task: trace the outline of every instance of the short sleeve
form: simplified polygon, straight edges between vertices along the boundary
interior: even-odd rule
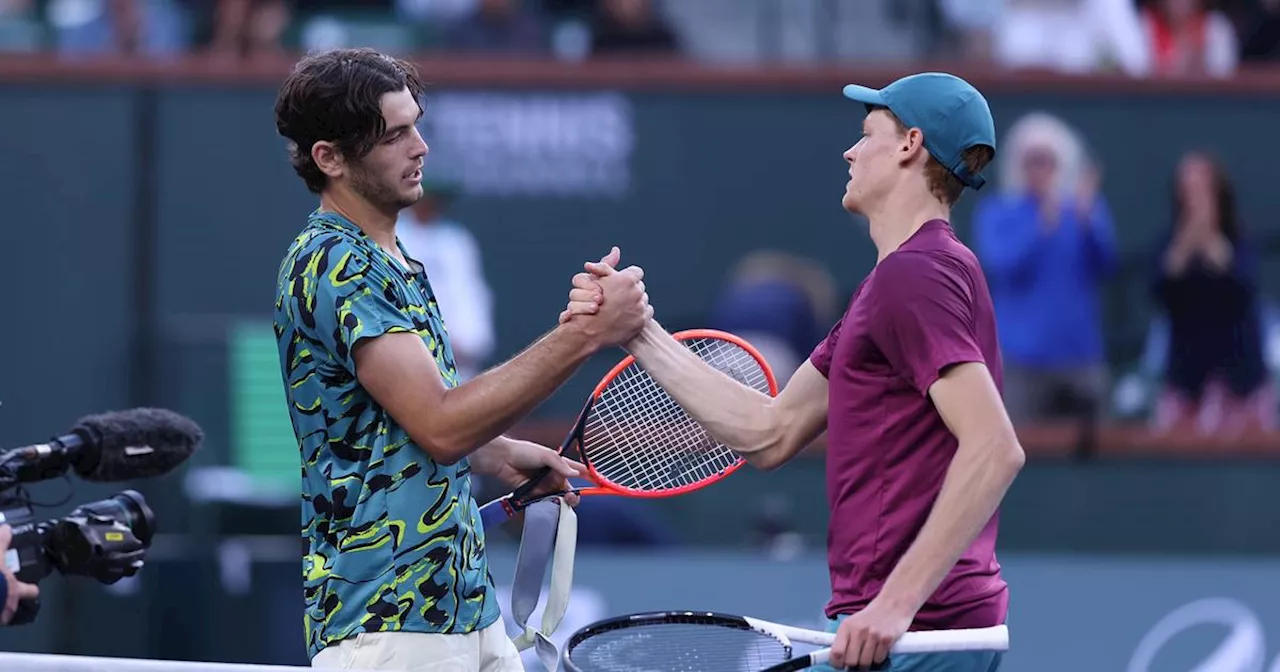
[[[298,263],[291,278],[291,297],[297,326],[313,342],[322,345],[331,357],[354,375],[356,366],[351,352],[359,340],[396,332],[413,332],[415,328],[396,296],[394,279],[372,261],[368,253],[345,242],[334,244],[320,244],[312,253],[303,255],[307,263]]]
[[[813,365],[824,377],[828,379],[834,351],[838,342],[843,324],[843,316],[829,331],[827,335],[814,349],[810,355],[809,360]]]
[[[889,256],[877,270],[875,310],[871,338],[894,368],[922,395],[927,395],[929,389],[949,366],[967,362],[986,362],[977,341],[974,324],[972,291],[962,271],[945,260],[918,253],[901,253]]]

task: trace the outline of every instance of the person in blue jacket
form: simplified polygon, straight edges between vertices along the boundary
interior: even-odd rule
[[[1005,404],[1013,422],[1022,423],[1065,417],[1092,420],[1100,416],[1108,378],[1101,314],[1101,289],[1117,268],[1117,247],[1111,212],[1099,190],[1101,173],[1089,160],[1076,133],[1055,116],[1035,112],[1016,121],[1004,141],[1008,158],[1001,162],[1000,192],[978,204],[974,218],[975,248],[988,279],[994,303],[1005,370]]]

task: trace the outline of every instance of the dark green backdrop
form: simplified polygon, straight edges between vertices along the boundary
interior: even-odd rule
[[[74,85],[0,87],[0,186],[6,319],[0,357],[0,446],[41,442],[86,413],[145,404],[168,406],[198,419],[208,435],[199,465],[225,464],[232,449],[226,334],[237,324],[270,319],[276,264],[316,201],[293,175],[272,125],[273,88],[243,86],[142,88]],[[618,195],[533,195],[463,198],[455,213],[478,236],[497,301],[498,354],[506,357],[552,326],[573,272],[617,243],[627,263],[641,263],[657,315],[671,328],[698,326],[723,273],[741,254],[761,246],[794,250],[825,262],[849,291],[869,268],[874,256],[862,226],[839,208],[846,170],[840,153],[856,138],[861,111],[834,91],[822,93],[622,93],[633,150],[622,159],[630,184]],[[1018,93],[1000,90],[990,96],[1000,127],[1033,109],[1051,109],[1079,127],[1099,154],[1128,268],[1108,294],[1106,319],[1113,360],[1135,357],[1150,313],[1143,284],[1148,247],[1166,223],[1169,175],[1179,154],[1190,147],[1209,146],[1227,161],[1238,183],[1244,218],[1255,231],[1275,233],[1274,119],[1280,116],[1280,95],[1249,95]],[[1276,508],[1264,504],[1280,487],[1280,465],[1271,463],[1137,462],[1095,464],[1033,462],[1006,505],[1004,547],[1022,550],[1080,551],[1278,552]],[[744,532],[715,514],[763,491],[776,490],[795,496],[802,527],[818,536],[823,526],[819,463],[790,466],[772,478],[753,473],[717,491],[662,505],[687,536],[734,543]],[[470,129],[471,146],[504,157],[573,161],[589,154],[573,148],[575,127],[545,110],[499,127]],[[202,530],[182,494],[180,476],[136,485],[156,504],[162,533]],[[537,413],[543,417],[569,415],[617,353],[600,356]],[[9,641],[23,648],[110,651],[101,636],[91,646],[50,626]],[[565,136],[543,148],[520,150],[519,141],[493,139],[521,126]],[[190,593],[156,604],[157,614],[134,616],[151,622],[213,587],[169,576]],[[279,534],[296,534],[297,509],[290,506],[263,524]],[[50,623],[60,622],[58,602],[71,580],[47,580]],[[74,504],[105,496],[118,488],[75,483]],[[51,483],[32,489],[44,499],[57,501],[68,493],[65,484]],[[957,210],[956,227],[966,234],[972,196]],[[128,628],[123,617],[93,627]],[[448,157],[448,142],[440,139],[432,151]],[[48,515],[64,513],[69,505],[41,510]]]

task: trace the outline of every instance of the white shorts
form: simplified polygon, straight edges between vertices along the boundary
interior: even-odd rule
[[[312,667],[343,670],[437,672],[525,672],[519,653],[505,631],[503,621],[499,620],[489,627],[467,634],[441,634],[406,632],[388,632],[362,633],[321,650],[312,660]]]

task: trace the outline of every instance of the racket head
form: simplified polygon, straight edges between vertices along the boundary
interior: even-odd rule
[[[590,478],[601,487],[620,494],[637,497],[670,497],[700,489],[733,473],[746,463],[743,457],[709,435],[642,367],[630,354],[611,369],[596,386],[572,436],[576,438],[582,463],[588,468]],[[749,342],[731,333],[712,329],[694,329],[677,332],[671,335],[704,362],[746,386],[773,397],[778,395],[777,379],[761,354]]]
[[[792,647],[785,635],[754,626],[748,619],[730,614],[700,611],[663,611],[633,614],[602,620],[579,629],[571,635],[563,650],[563,663],[568,672],[639,672],[653,670],[668,672],[752,672],[772,668],[792,660]]]

